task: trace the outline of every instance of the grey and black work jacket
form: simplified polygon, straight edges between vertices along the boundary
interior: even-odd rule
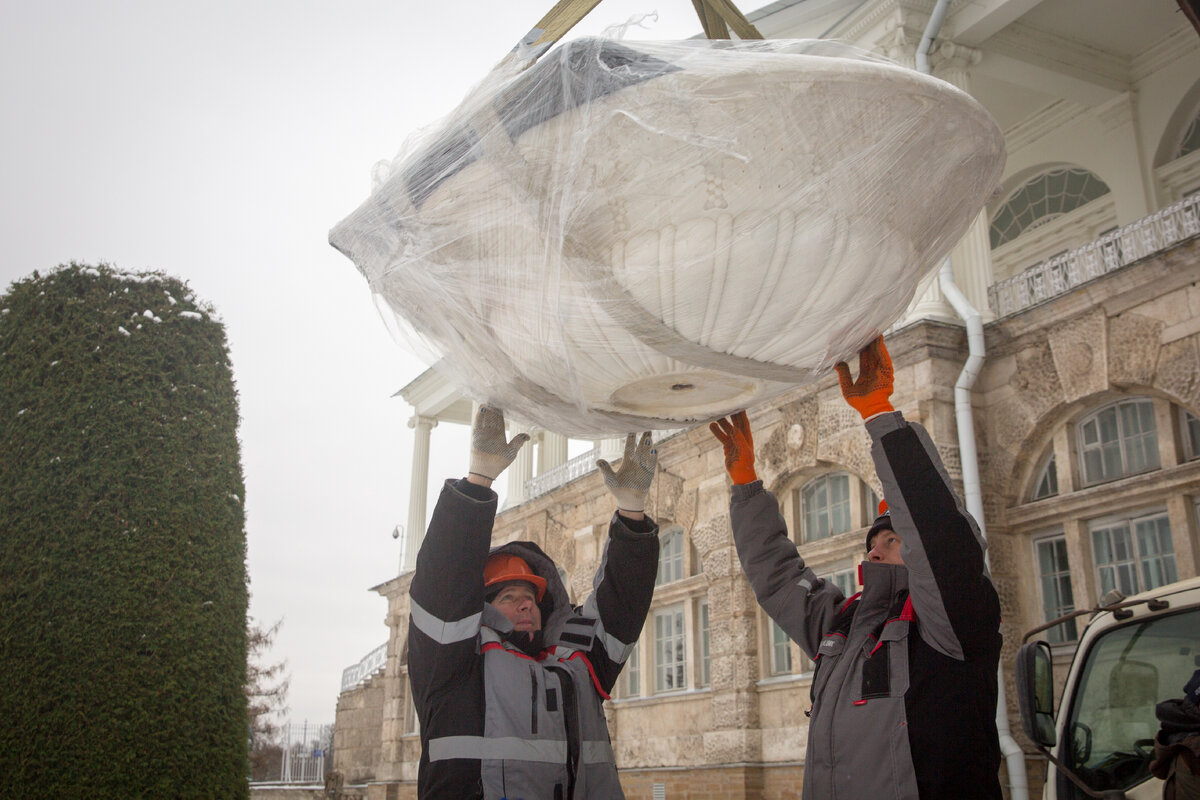
[[[641,630],[651,601],[658,562],[658,527],[648,518],[639,524],[614,514],[605,551],[594,579],[593,592],[582,607],[572,607],[556,566],[534,542],[513,542],[489,551],[517,553],[548,584],[541,604],[544,645],[531,648],[502,613],[484,601],[483,579],[497,503],[496,493],[461,480],[446,482],[419,553],[410,590],[411,609],[408,640],[410,682],[420,725],[422,748],[417,793],[420,800],[557,800],[623,797],[602,706]]]
[[[901,546],[904,566],[865,562],[861,566],[862,594],[849,598],[807,566],[789,537],[776,500],[759,482],[732,487],[731,519],[740,560],[763,609],[816,662],[802,796],[809,800],[1001,798],[998,776],[1000,753],[995,722],[998,662],[1001,645],[999,600],[984,563],[984,543],[977,526],[955,495],[938,454],[924,429],[895,412],[873,416],[867,423],[875,465]]]

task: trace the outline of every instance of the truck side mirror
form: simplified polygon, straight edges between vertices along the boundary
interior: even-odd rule
[[[1050,647],[1044,640],[1023,644],[1018,652],[1016,660],[1016,681],[1018,700],[1024,730],[1031,740],[1043,747],[1050,748],[1056,744],[1056,735],[1053,712],[1053,679]]]

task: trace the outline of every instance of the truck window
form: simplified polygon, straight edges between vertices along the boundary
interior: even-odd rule
[[[1182,688],[1200,663],[1200,608],[1177,613],[1165,613],[1111,629],[1093,642],[1086,655],[1059,750],[1060,757],[1094,790],[1128,789],[1147,779],[1153,752],[1153,740],[1159,726],[1154,709],[1159,701],[1182,696]],[[1060,782],[1060,797],[1085,798],[1072,784],[1068,793]]]

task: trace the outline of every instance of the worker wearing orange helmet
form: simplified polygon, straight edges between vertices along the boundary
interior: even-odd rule
[[[803,792],[805,799],[872,800],[883,796],[900,800],[999,800],[999,743],[995,723],[998,661],[1001,647],[999,598],[986,570],[983,536],[953,490],[937,450],[922,427],[907,420],[890,405],[894,368],[881,336],[859,353],[859,379],[852,380],[846,363],[836,365],[843,397],[862,417],[872,440],[872,455],[887,503],[867,533],[865,562],[860,565],[861,593],[849,598],[807,566],[790,538],[777,501],[756,476],[752,435],[745,411],[710,426],[724,448],[727,469],[732,479],[731,521],[738,555],[762,608],[815,662]]]
[[[513,461],[528,435],[507,438],[502,411],[483,405],[473,426],[470,472],[464,479],[447,481],[432,516],[411,583],[408,643],[410,679],[423,747],[417,779],[420,800],[575,798],[623,798],[601,702],[609,695],[646,619],[658,566],[658,527],[643,511],[658,459],[649,435],[629,435],[619,470],[602,460],[596,463],[618,507],[610,523],[608,540],[587,601],[572,607],[558,567],[535,542],[520,541],[489,548],[498,499],[491,482]]]

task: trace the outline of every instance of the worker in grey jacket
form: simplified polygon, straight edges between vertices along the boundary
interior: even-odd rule
[[[616,471],[604,460],[597,464],[617,504],[590,597],[579,607],[572,606],[557,567],[535,542],[520,541],[489,547],[498,499],[490,484],[513,460],[528,436],[506,437],[503,413],[486,405],[479,410],[473,427],[470,471],[464,479],[446,481],[419,552],[410,591],[411,612],[408,637],[409,675],[422,738],[417,795],[422,800],[615,800],[623,797],[602,706],[641,631],[652,596],[659,555],[658,527],[643,511],[657,461],[649,434],[628,437],[623,460]]]
[[[745,411],[710,426],[724,448],[727,469],[732,479],[731,521],[740,561],[762,608],[815,662],[803,796],[809,800],[960,800],[965,797],[998,800],[1000,752],[995,722],[998,660],[1001,646],[999,600],[984,563],[984,543],[976,524],[956,496],[936,450],[923,428],[907,421],[890,404],[894,371],[881,336],[861,352],[859,380],[852,382],[846,363],[836,365],[844,398],[862,415],[872,440],[872,454],[889,509],[870,527],[867,559],[860,567],[861,593],[849,598],[807,566],[789,537],[775,497],[764,489],[754,470],[753,441]]]

